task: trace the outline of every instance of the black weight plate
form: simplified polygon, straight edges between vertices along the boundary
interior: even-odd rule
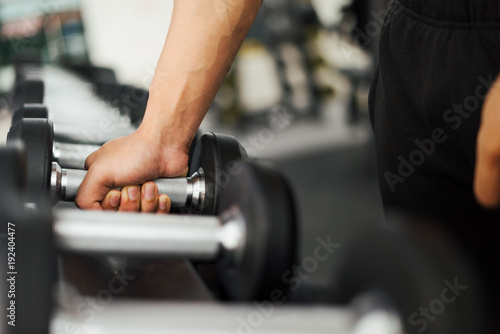
[[[22,119],[27,118],[43,118],[48,119],[48,110],[46,106],[42,104],[25,104],[19,108],[13,111],[12,124],[16,124],[18,122]]]
[[[44,83],[42,80],[34,79],[28,79],[30,80],[25,80],[16,85],[13,94],[13,98],[11,107],[12,111],[17,109],[28,103],[43,103],[45,90]]]
[[[192,159],[189,170],[190,175],[197,171],[201,167],[205,175],[205,196],[204,205],[200,214],[209,215],[218,215],[220,212],[219,205],[221,193],[223,189],[234,177],[233,168],[237,161],[247,157],[245,150],[234,137],[210,132],[202,135],[197,144]]]
[[[188,166],[192,166],[191,165],[195,151],[202,134],[200,130],[198,130],[191,144],[189,152],[189,157]],[[189,170],[188,174],[191,175],[196,171]]]
[[[192,142],[190,147],[189,154],[188,166],[191,166],[192,161],[193,157],[195,151],[199,140],[201,136],[201,132],[202,131],[198,130]],[[182,208],[172,208],[170,213],[177,213],[175,214],[182,213],[197,213],[195,212],[191,212],[194,210]],[[190,170],[189,168],[188,175],[191,175],[195,172]]]
[[[53,127],[50,121],[46,119],[23,119],[11,127],[7,138],[7,142],[22,141],[25,147],[27,159],[27,181],[28,201],[36,203],[40,203],[45,200],[50,188],[50,179],[53,157]]]
[[[0,191],[0,232],[3,236],[0,245],[0,252],[3,264],[0,279],[2,309],[1,316],[5,325],[3,333],[14,334],[45,334],[49,332],[50,318],[53,306],[52,297],[56,279],[57,269],[56,265],[57,257],[54,247],[53,233],[50,215],[43,207],[36,213],[26,213],[23,204],[23,199],[16,191]],[[15,326],[7,325],[7,322],[14,320],[8,307],[12,308],[11,301],[15,301]],[[7,266],[8,256],[15,258],[13,266]],[[15,275],[15,283],[11,289],[9,280]],[[15,295],[9,295],[9,291],[15,290]],[[15,249],[8,248],[15,245]],[[8,237],[14,237],[10,241]]]
[[[364,292],[373,291],[381,291],[390,299],[400,316],[405,333],[426,333],[431,334],[454,333],[482,333],[484,318],[481,285],[472,266],[468,265],[463,256],[455,250],[454,245],[435,227],[423,225],[419,227],[405,228],[383,227],[367,229],[348,244],[351,246],[344,251],[345,256],[339,268],[338,287],[339,294],[338,302],[346,303]],[[455,287],[455,293],[451,287]]]
[[[139,88],[133,86],[125,85],[121,85],[120,88],[119,98],[117,99],[116,103],[112,102],[113,104],[117,106],[122,114],[129,117],[133,125],[139,126],[144,116],[146,109],[149,97],[149,91]]]
[[[36,59],[35,62],[26,62],[20,63],[15,65],[16,69],[16,78],[15,83],[16,85],[20,83],[25,80],[43,80],[42,69],[41,64],[36,62]]]
[[[4,193],[8,193],[7,189],[21,193],[24,191],[26,183],[26,163],[24,147],[21,141],[14,141],[9,143],[9,145],[0,149],[0,187]]]
[[[263,166],[250,162],[241,161],[234,169],[239,171],[237,177],[232,177],[221,195],[220,209],[224,211],[234,206],[239,208],[245,219],[247,232],[245,250],[240,263],[236,266],[232,267],[225,263],[219,261],[217,268],[221,284],[229,299],[239,301],[264,300],[273,300],[276,294],[286,295],[288,287],[282,278],[285,273],[292,268],[296,258],[297,244],[297,234],[296,215],[293,197],[288,184],[280,173],[268,166]]]
[[[100,96],[105,100],[112,103],[119,98],[120,92],[120,85],[118,84],[115,72],[111,68],[97,67],[91,67],[91,75],[90,79],[95,85],[97,93]]]

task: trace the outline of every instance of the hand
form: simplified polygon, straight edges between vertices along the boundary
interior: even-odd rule
[[[480,204],[488,208],[495,208],[499,206],[500,202],[500,84],[500,77],[491,88],[482,110],[482,119],[477,142],[477,152],[474,189],[476,197]]]
[[[133,211],[166,213],[170,212],[170,200],[166,194],[158,195],[158,187],[150,181],[160,177],[173,177],[186,176],[188,169],[188,155],[189,147],[185,145],[177,145],[175,142],[160,138],[155,131],[149,131],[140,128],[134,134],[108,142],[87,158],[85,166],[88,171],[87,175],[80,187],[75,201],[77,206],[82,209],[124,211]],[[122,188],[121,191],[112,188]]]

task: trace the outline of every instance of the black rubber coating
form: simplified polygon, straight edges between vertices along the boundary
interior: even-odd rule
[[[50,188],[50,177],[53,158],[53,143],[54,139],[52,122],[46,119],[23,119],[11,127],[7,139],[8,143],[21,140],[25,146],[27,157],[27,193],[29,202],[40,203],[45,203],[48,192]]]
[[[367,229],[349,243],[350,247],[344,250],[344,258],[338,270],[338,302],[347,303],[365,291],[376,291],[383,292],[395,307],[401,318],[405,333],[424,333],[431,334],[454,333],[483,333],[484,317],[481,284],[476,275],[474,270],[441,231],[430,225],[408,228],[383,227]]]
[[[13,111],[12,124],[16,124],[18,122],[22,119],[27,118],[41,118],[48,119],[48,110],[46,106],[42,104],[25,104],[19,108]]]
[[[192,166],[191,165],[195,151],[202,134],[200,130],[198,130],[191,144],[189,152],[189,157],[188,166]],[[195,172],[190,169],[188,173],[189,175],[193,175],[192,174],[191,172]]]
[[[115,104],[120,94],[120,85],[118,84],[115,72],[110,68],[101,67],[97,67],[87,63],[83,64],[77,65],[71,65],[66,67],[76,73],[80,76],[86,81],[91,81],[94,85],[96,94],[103,98],[106,101]]]
[[[95,84],[97,94],[103,98],[106,101],[113,103],[119,98],[120,92],[120,85],[118,84],[115,72],[111,68],[91,67],[91,75],[90,80]]]
[[[201,214],[208,215],[218,215],[220,212],[219,204],[221,195],[229,180],[233,178],[232,174],[234,174],[233,170],[236,162],[243,158],[248,157],[244,149],[234,137],[210,132],[202,135],[196,146],[190,166],[189,173],[191,175],[201,167],[205,174],[205,195],[204,206],[201,211]]]
[[[52,293],[56,277],[56,254],[54,248],[52,226],[50,216],[44,208],[40,207],[37,213],[28,213],[24,207],[24,198],[22,197],[24,176],[24,151],[22,145],[14,141],[10,141],[7,147],[0,149],[0,186],[1,190],[0,195],[0,249],[2,269],[0,276],[0,298],[3,321],[0,329],[2,333],[15,334],[33,333],[40,334],[48,332],[50,315],[52,308]],[[11,326],[8,322],[16,325]]]
[[[15,86],[12,99],[11,110],[16,110],[20,108],[25,104],[38,103],[44,103],[44,98],[45,88],[43,80],[32,79],[21,81],[21,82]]]
[[[40,63],[35,59],[31,59],[35,61],[21,62],[15,65],[16,79],[15,83],[16,85],[26,80],[43,80],[41,63]]]
[[[2,333],[11,334],[45,334],[49,332],[49,321],[53,306],[52,297],[57,276],[56,262],[57,256],[54,248],[53,233],[50,215],[41,206],[37,213],[26,213],[23,205],[24,201],[17,190],[6,188],[1,183],[2,191],[0,195],[0,233],[1,237],[0,248],[2,270],[0,274],[0,294],[2,323],[3,329]],[[15,309],[15,326],[7,325],[14,317],[8,317],[12,314],[8,307]]]
[[[26,160],[24,146],[21,141],[11,141],[8,146],[5,147],[0,150],[0,179],[1,189],[15,189],[19,193],[24,192],[26,185]]]
[[[288,183],[280,173],[268,166],[263,166],[250,162],[240,161],[234,168],[237,174],[233,176],[221,195],[220,210],[224,211],[232,207],[238,207],[245,218],[247,232],[245,250],[240,265],[232,267],[222,261],[217,264],[218,273],[222,286],[230,300],[239,301],[265,300],[272,301],[276,299],[282,300],[288,291],[288,286],[283,277],[287,271],[291,271],[296,258],[297,246],[297,226],[294,200]]]
[[[112,104],[118,107],[122,115],[128,116],[133,124],[136,126],[139,126],[144,116],[146,110],[147,104],[149,97],[149,92],[143,89],[128,85],[120,85],[120,91],[119,96],[116,101]]]

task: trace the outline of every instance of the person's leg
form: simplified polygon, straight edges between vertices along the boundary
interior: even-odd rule
[[[370,100],[371,115],[376,139],[380,187],[385,207],[401,209],[440,221],[459,241],[479,266],[487,282],[488,293],[498,302],[500,275],[496,261],[499,254],[498,239],[500,235],[500,211],[489,212],[481,208],[474,199],[472,186],[475,158],[475,144],[482,106],[486,92],[500,70],[500,17],[494,22],[471,21],[470,17],[481,17],[476,13],[472,14],[463,6],[464,13],[453,12],[453,21],[440,20],[427,13],[439,13],[446,3],[463,3],[463,0],[443,0],[432,9],[434,2],[424,1],[411,1],[412,9],[400,3],[395,4],[381,36],[378,73],[373,85]],[[426,8],[419,11],[419,5],[423,2]]]

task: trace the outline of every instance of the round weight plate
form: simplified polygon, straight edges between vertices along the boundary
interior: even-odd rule
[[[190,175],[202,168],[204,173],[205,181],[205,194],[204,205],[200,213],[206,215],[217,215],[221,212],[219,206],[221,193],[225,187],[234,177],[234,167],[237,161],[247,156],[244,149],[235,138],[230,136],[212,133],[207,133],[202,135],[197,144],[191,162],[189,171]]]
[[[46,119],[24,119],[12,126],[9,132],[7,141],[10,142],[21,140],[24,144],[27,158],[27,179],[28,201],[38,203],[44,200],[50,188],[50,179],[53,157],[53,127],[51,122]]]
[[[245,250],[241,259],[234,267],[221,261],[216,265],[222,286],[230,300],[244,301],[259,300],[274,300],[278,295],[280,300],[288,292],[288,286],[282,278],[285,273],[290,270],[295,261],[296,255],[296,216],[293,198],[289,186],[280,173],[267,166],[261,166],[254,163],[241,161],[234,167],[238,174],[231,178],[221,197],[220,208],[223,211],[237,206],[245,218],[246,228]]]
[[[26,162],[23,143],[19,141],[12,141],[5,147],[0,149],[0,187],[6,195],[10,192],[7,189],[20,193],[24,192],[26,183]]]
[[[21,107],[13,112],[12,123],[13,124],[14,124],[25,118],[43,118],[47,119],[48,117],[48,111],[46,106],[42,104],[26,104]]]
[[[120,85],[119,102],[118,107],[123,115],[128,116],[130,119],[132,124],[139,125],[141,123],[145,113],[149,96],[149,92],[143,89],[128,85]]]
[[[191,166],[195,150],[202,135],[201,131],[199,130],[198,130],[193,140],[192,141],[189,152],[189,157],[188,166]],[[193,171],[190,169],[188,174],[190,175],[197,171]]]
[[[42,206],[37,212],[29,213],[23,205],[24,199],[19,194],[12,191],[1,191],[0,196],[0,233],[5,236],[0,244],[0,252],[6,260],[9,253],[15,257],[15,270],[7,270],[7,263],[5,263],[0,278],[5,284],[10,282],[6,279],[16,278],[9,283],[15,284],[15,295],[13,294],[11,285],[0,285],[3,302],[9,304],[9,305],[2,305],[3,312],[1,313],[5,324],[14,320],[15,326],[7,325],[8,330],[1,332],[7,334],[26,333],[35,334],[48,333],[53,305],[52,297],[57,277],[57,256],[54,246],[51,214]],[[12,313],[8,309],[11,301],[15,301],[15,316],[9,317]],[[15,255],[13,254],[12,243],[7,238],[13,236],[13,228],[15,232]],[[13,275],[10,271],[16,271],[18,275]]]
[[[409,228],[380,227],[368,229],[349,243],[350,247],[344,251],[344,260],[338,270],[339,274],[338,282],[339,302],[346,303],[364,292],[373,291],[382,292],[392,303],[399,315],[405,333],[426,333],[430,334],[447,333],[482,333],[481,329],[484,323],[480,284],[471,266],[467,265],[462,256],[454,250],[453,246],[436,227],[422,225]]]
[[[27,103],[44,103],[44,98],[45,88],[43,80],[33,79],[29,79],[23,81],[15,86],[11,109],[15,110],[21,107]]]

